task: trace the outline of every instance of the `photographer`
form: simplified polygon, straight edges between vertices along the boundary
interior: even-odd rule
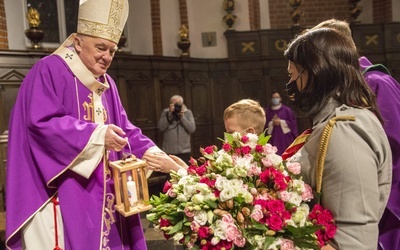
[[[191,150],[190,135],[195,131],[196,127],[192,111],[188,109],[184,104],[182,96],[175,95],[170,98],[170,103],[169,108],[164,109],[159,120],[158,125],[159,130],[163,133],[163,140],[162,149],[168,154],[176,155],[180,158],[186,163],[189,161],[191,154]]]

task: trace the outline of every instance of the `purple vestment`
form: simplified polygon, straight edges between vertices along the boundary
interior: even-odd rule
[[[102,160],[88,179],[87,179],[67,168],[83,150],[92,134],[98,125],[90,121],[90,106],[92,92],[77,79],[62,59],[56,55],[51,55],[37,62],[27,75],[22,84],[10,118],[7,172],[7,192],[6,203],[7,209],[6,232],[7,246],[12,249],[21,249],[21,228],[57,191],[64,224],[64,232],[65,250],[85,249],[86,250],[107,248],[108,249],[147,249],[139,215],[125,218],[115,212],[113,202],[113,185],[112,180]],[[104,124],[115,124],[125,131],[132,149],[132,153],[141,158],[146,150],[155,145],[151,140],[142,134],[140,129],[131,124],[124,109],[121,104],[115,83],[110,77],[106,75],[110,88],[101,95],[102,102],[108,116]],[[110,161],[118,160],[122,156],[112,151],[109,156]]]
[[[284,133],[281,126],[273,126],[273,128],[269,142],[271,145],[276,146],[278,150],[276,154],[281,155],[285,150],[294,140],[298,135],[297,123],[295,114],[290,108],[282,104],[279,109],[273,109],[270,107],[266,109],[266,128],[268,128],[268,125],[276,114],[281,120],[285,120],[287,124],[291,131],[285,134]]]
[[[391,194],[384,214],[379,224],[380,230],[379,243],[381,249],[391,250],[392,249],[400,249],[400,127],[400,84],[388,74],[376,70],[365,73],[365,78],[368,84],[376,95],[378,107],[384,120],[384,124],[383,127],[387,135],[391,148],[393,160],[393,169]],[[362,71],[373,64],[365,57],[361,57],[359,60]]]

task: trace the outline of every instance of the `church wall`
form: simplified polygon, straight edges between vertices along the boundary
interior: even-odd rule
[[[177,41],[179,40],[179,36],[178,32],[181,25],[179,6],[179,0],[161,0],[160,3],[161,25],[162,43],[163,52],[163,56],[176,56],[174,57],[180,56],[180,52],[181,52],[177,46]]]
[[[127,23],[129,23],[129,29],[125,29],[127,38],[126,49],[130,51],[134,54],[149,55],[153,55],[153,43],[149,42],[153,40],[152,32],[151,19],[151,12],[150,1],[130,1],[130,14]]]

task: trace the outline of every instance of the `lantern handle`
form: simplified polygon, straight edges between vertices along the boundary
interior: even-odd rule
[[[129,153],[128,154],[124,153],[122,159],[123,160],[127,161],[128,160],[132,160],[130,161],[136,160],[136,157],[133,155],[131,147],[128,138],[127,141],[127,145],[129,149]],[[128,159],[129,158],[131,159]]]

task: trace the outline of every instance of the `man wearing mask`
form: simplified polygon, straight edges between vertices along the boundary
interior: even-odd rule
[[[297,137],[298,133],[296,117],[294,113],[290,108],[286,106],[281,103],[282,99],[278,91],[273,91],[271,95],[271,106],[266,109],[266,124],[267,134],[271,135],[269,142],[278,149],[277,154],[281,155],[285,150],[293,141]]]

